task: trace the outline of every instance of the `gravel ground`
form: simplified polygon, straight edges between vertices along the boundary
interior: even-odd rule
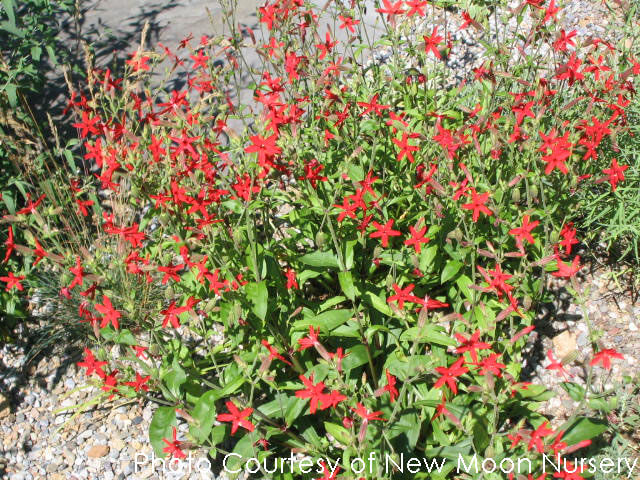
[[[68,353],[40,359],[37,363],[25,364],[26,346],[5,345],[0,348],[0,478],[13,480],[156,479],[204,479],[213,477],[206,469],[206,451],[192,451],[192,471],[171,472],[169,465],[153,464],[147,432],[154,408],[153,404],[123,404],[121,399],[91,407],[79,415],[55,410],[88,402],[98,391],[94,388],[81,388],[87,381],[75,364],[79,359]],[[537,330],[531,335],[529,374],[531,381],[551,386],[558,394],[543,406],[544,412],[554,417],[554,424],[560,423],[577,406],[558,385],[564,379],[547,369],[546,350],[553,349],[558,359],[573,352],[575,359],[568,368],[575,382],[584,383],[588,346],[587,326],[580,309],[570,298],[562,282],[554,282],[550,287],[556,294],[554,301],[540,313]],[[149,1],[97,0],[81,19],[99,39],[118,38],[127,42],[138,41],[134,31],[141,28],[143,18],[155,22],[152,32],[167,45],[176,44],[187,32],[193,32],[195,38],[211,31],[211,25],[202,12],[207,0]],[[580,289],[589,291],[586,308],[594,328],[603,331],[600,340],[602,348],[615,348],[625,356],[625,360],[614,360],[611,373],[595,367],[595,381],[615,388],[624,375],[637,375],[640,363],[640,306],[632,300],[632,294],[607,281],[612,269],[594,267],[580,279]],[[430,31],[434,24],[445,25],[464,46],[454,51],[446,61],[457,81],[481,62],[483,51],[474,34],[456,29],[463,20],[454,14],[442,14],[411,26],[411,34]],[[600,1],[572,0],[565,3],[561,20],[567,30],[576,28],[580,36],[603,35],[608,20]],[[257,22],[253,10],[258,2],[240,2],[241,11],[239,21],[253,27]],[[384,63],[390,52],[380,48],[371,60]],[[179,429],[179,438],[185,438],[186,426],[184,422]]]

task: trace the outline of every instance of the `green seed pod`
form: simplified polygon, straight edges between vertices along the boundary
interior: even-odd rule
[[[169,286],[168,286],[165,291],[165,297],[167,300],[171,300],[173,299],[175,295],[173,287]]]
[[[513,188],[511,191],[511,199],[513,203],[519,203],[521,199],[520,190],[517,188]]]
[[[533,198],[538,198],[539,192],[538,188],[536,185],[532,185],[530,188],[530,192]]]
[[[322,231],[318,231],[315,237],[315,241],[316,245],[317,246],[321,248],[325,246],[327,242],[327,235]]]
[[[205,305],[204,310],[206,314],[211,313],[216,304],[216,303],[215,299],[209,299]]]

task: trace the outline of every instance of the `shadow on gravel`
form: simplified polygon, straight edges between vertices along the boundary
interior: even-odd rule
[[[134,51],[139,43],[142,29],[148,22],[147,43],[155,44],[160,40],[161,27],[158,17],[161,13],[176,6],[177,0],[145,2],[136,15],[123,14],[123,18],[117,29],[113,30],[106,27],[99,14],[96,22],[87,26],[86,16],[89,11],[96,9],[106,11],[109,3],[98,0],[82,1],[78,2],[78,10],[75,15],[59,21],[59,33],[57,37],[63,62],[68,65],[70,78],[75,87],[80,84],[85,76],[86,62],[85,44],[89,46],[94,56],[95,68],[108,68],[116,75],[120,74],[123,70],[128,53]],[[69,99],[70,94],[65,80],[63,67],[55,67],[44,65],[47,81],[42,91],[27,97],[38,120],[44,125],[49,125],[46,116],[48,112],[56,120],[60,119]],[[71,122],[56,122],[59,133],[63,140],[76,137]]]

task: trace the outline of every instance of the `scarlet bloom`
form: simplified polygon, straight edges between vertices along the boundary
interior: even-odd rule
[[[108,363],[105,361],[97,361],[92,351],[85,347],[84,350],[85,354],[85,358],[80,362],[76,362],[79,367],[87,368],[85,374],[88,376],[95,372],[99,377],[104,378],[106,375],[103,370],[102,367]]]
[[[523,245],[523,240],[526,240],[529,244],[533,244],[535,240],[531,234],[534,228],[540,223],[538,220],[531,222],[529,221],[530,219],[529,215],[524,215],[522,221],[522,226],[509,230],[509,234],[515,237],[516,245],[521,249]]]
[[[489,371],[498,377],[502,377],[502,369],[506,368],[506,365],[498,362],[497,359],[502,355],[497,353],[493,353],[480,362],[473,364],[479,367],[478,373],[481,375],[486,375]]]
[[[564,278],[569,278],[574,276],[582,267],[579,263],[580,259],[580,255],[576,255],[573,260],[571,264],[568,265],[562,261],[558,257],[557,262],[558,271],[552,273],[553,276]]]
[[[389,392],[391,404],[398,398],[399,393],[395,386],[397,381],[396,377],[391,374],[387,368],[386,372],[387,384],[382,390]]]
[[[471,357],[472,361],[477,364],[478,360],[477,354],[477,350],[491,349],[491,345],[485,342],[478,341],[481,333],[480,330],[476,330],[468,339],[463,335],[459,333],[455,333],[454,335],[461,344],[456,350],[456,353],[460,354],[465,352],[469,352]]]
[[[628,165],[618,165],[617,159],[613,158],[610,168],[603,169],[604,174],[608,175],[611,186],[614,193],[617,187],[617,183],[625,180],[624,171],[628,169]]]
[[[123,384],[125,385],[133,387],[136,392],[138,392],[141,390],[148,391],[150,387],[146,384],[150,378],[150,376],[143,377],[138,373],[136,371],[136,381],[126,382]]]
[[[372,226],[377,230],[370,234],[370,238],[381,238],[382,247],[386,248],[388,245],[388,241],[389,237],[394,236],[400,236],[402,232],[392,229],[394,223],[394,219],[389,219],[383,226],[376,221],[372,222]]]
[[[234,435],[237,430],[240,426],[246,429],[250,432],[254,432],[255,426],[247,419],[254,410],[251,408],[246,408],[241,411],[236,407],[234,403],[230,401],[226,401],[226,406],[230,413],[226,413],[218,414],[217,420],[221,422],[232,422],[231,435]]]
[[[614,349],[604,349],[599,352],[595,354],[593,359],[591,360],[590,365],[596,365],[601,362],[603,367],[608,370],[611,368],[611,358],[624,359],[623,355],[618,352]]]
[[[95,307],[96,310],[103,315],[101,322],[100,328],[105,328],[110,322],[114,327],[115,329],[119,329],[119,324],[118,320],[121,316],[121,313],[114,308],[112,304],[110,299],[105,295],[103,295],[103,304],[96,304]]]
[[[15,288],[20,291],[24,291],[24,288],[20,281],[25,279],[25,276],[15,276],[13,272],[8,272],[8,276],[4,276],[0,277],[0,281],[7,283],[5,291],[9,292],[11,289]]]
[[[11,225],[9,225],[8,230],[8,238],[5,240],[4,245],[6,245],[6,248],[5,257],[2,263],[6,263],[10,257],[12,253],[15,248],[14,237],[13,230]]]
[[[436,367],[436,370],[441,376],[434,385],[434,388],[440,388],[446,383],[454,394],[454,395],[458,393],[457,384],[457,377],[469,371],[468,368],[463,366],[465,362],[464,357],[460,357],[456,362],[449,367]]]
[[[544,447],[543,438],[552,434],[554,430],[546,428],[548,424],[548,421],[543,422],[536,430],[531,433],[530,441],[528,445],[527,450],[531,450],[535,446],[539,453],[544,453]]]
[[[395,16],[404,13],[402,6],[403,1],[400,0],[392,4],[389,0],[383,0],[384,8],[377,8],[376,11],[383,14],[387,14],[387,21],[393,21]]]
[[[181,459],[186,458],[186,454],[179,448],[182,442],[177,440],[177,431],[176,427],[173,427],[173,431],[172,440],[169,440],[165,438],[162,439],[167,446],[163,448],[163,452],[167,453],[177,458]]]
[[[436,33],[438,28],[439,27],[435,26],[430,36],[423,36],[425,43],[425,52],[427,53],[432,52],[438,59],[442,58],[440,53],[437,47],[444,38]]]
[[[396,301],[400,309],[404,308],[404,302],[410,302],[418,304],[424,304],[422,299],[411,294],[414,287],[414,283],[412,283],[408,285],[404,289],[395,284],[392,285],[395,292],[395,294],[387,298],[387,303],[391,303],[392,301]]]
[[[360,20],[355,20],[349,17],[345,17],[341,15],[338,15],[339,20],[343,23],[338,27],[341,29],[348,29],[351,33],[355,33],[354,25],[360,24]]]
[[[287,269],[285,273],[287,281],[286,288],[289,289],[293,288],[298,289],[299,287],[296,277],[296,272],[292,269]]]
[[[274,134],[269,137],[264,138],[258,135],[250,136],[252,144],[245,148],[245,152],[249,153],[256,152],[258,155],[258,161],[261,165],[265,163],[267,159],[281,153],[281,149],[276,145],[277,138],[277,134]]]
[[[301,351],[315,346],[319,344],[318,336],[320,330],[319,326],[316,331],[311,324],[309,327],[309,336],[305,337],[298,340],[299,346],[298,350]]]
[[[547,350],[547,357],[551,363],[545,367],[545,369],[552,370],[556,370],[560,372],[567,381],[567,376],[571,377],[572,375],[566,371],[562,362],[557,360],[554,355],[552,350]]]
[[[473,222],[477,222],[478,219],[481,212],[489,216],[493,215],[493,213],[485,204],[490,196],[490,192],[486,192],[482,194],[478,195],[475,188],[471,188],[471,202],[462,205],[462,209],[473,210],[472,218]]]
[[[325,385],[322,381],[314,385],[313,382],[313,375],[310,375],[309,379],[302,375],[298,376],[306,388],[295,392],[295,397],[305,399],[310,399],[310,413],[314,415],[319,404],[325,395],[323,392]]]
[[[271,359],[276,358],[280,360],[289,365],[292,365],[290,361],[289,361],[285,358],[271,345],[269,343],[267,340],[262,340],[261,342],[264,347],[269,351],[269,358]]]
[[[419,230],[412,226],[410,226],[409,229],[411,237],[404,242],[404,244],[409,246],[413,246],[416,253],[421,253],[421,244],[427,244],[430,240],[430,238],[424,236],[427,231],[427,226],[425,226]]]
[[[379,416],[383,413],[380,411],[370,412],[359,402],[356,404],[356,408],[351,408],[358,416],[362,418],[362,422],[358,438],[361,443],[363,441],[366,434],[366,430],[369,422],[374,420],[381,421],[385,421],[387,420]]]

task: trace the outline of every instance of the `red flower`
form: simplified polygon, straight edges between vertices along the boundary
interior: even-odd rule
[[[20,291],[23,291],[24,288],[20,282],[20,281],[25,279],[25,276],[15,276],[13,272],[8,272],[8,276],[4,276],[0,277],[0,281],[7,283],[5,291],[9,292],[11,289],[15,288]]]
[[[547,357],[551,363],[545,367],[545,369],[552,370],[556,370],[560,372],[567,381],[567,376],[572,377],[573,375],[566,371],[562,362],[555,359],[555,357],[552,350],[547,350]]]
[[[245,148],[245,152],[250,153],[256,152],[258,155],[258,161],[261,166],[266,163],[267,159],[281,153],[282,150],[276,145],[277,139],[277,134],[275,134],[265,138],[258,135],[249,136],[252,144]]]
[[[359,440],[361,443],[364,439],[369,421],[377,420],[378,421],[385,421],[387,420],[379,416],[383,413],[381,411],[369,412],[359,401],[356,405],[356,408],[351,408],[357,415],[363,419],[361,427],[359,433]]]
[[[119,324],[118,320],[121,316],[120,312],[113,308],[113,306],[109,298],[105,295],[103,295],[103,304],[96,304],[95,307],[96,310],[103,315],[101,322],[100,328],[105,328],[110,322],[114,327],[115,329],[119,329]]]
[[[336,390],[332,390],[329,394],[323,394],[320,400],[321,410],[324,410],[333,407],[335,408],[339,403],[347,399],[347,397]]]
[[[311,324],[309,327],[309,336],[299,339],[298,340],[299,346],[298,351],[302,351],[308,348],[314,347],[320,344],[318,339],[318,335],[320,330],[319,326],[316,331]]]
[[[558,137],[554,127],[547,137],[541,131],[539,134],[543,141],[543,144],[537,150],[546,154],[541,158],[547,164],[545,168],[545,174],[549,174],[556,168],[566,175],[568,173],[568,169],[565,163],[571,155],[572,144],[568,139],[568,130],[562,137]],[[548,150],[551,150],[551,153],[547,154]]]
[[[459,333],[455,333],[454,335],[461,344],[462,345],[456,348],[456,353],[460,354],[469,351],[473,363],[477,364],[478,360],[477,354],[477,350],[488,349],[492,349],[491,345],[485,342],[480,342],[479,339],[481,333],[480,330],[477,330],[468,338]]]
[[[324,43],[320,43],[315,45],[317,48],[321,50],[321,52],[318,58],[321,60],[324,59],[327,54],[331,52],[334,46],[338,44],[337,40],[336,42],[331,42],[330,33],[326,32],[325,42]]]
[[[603,169],[603,173],[608,175],[611,186],[614,193],[617,187],[617,183],[625,180],[624,171],[628,169],[628,165],[620,165],[617,163],[617,159],[613,158],[612,160],[611,167],[606,169]]]
[[[425,52],[427,53],[432,52],[438,59],[442,58],[440,53],[437,47],[444,38],[438,35],[437,32],[438,26],[434,26],[433,30],[430,36],[423,36],[425,43]]]
[[[113,392],[109,397],[110,401],[118,391],[117,387],[117,382],[116,375],[118,374],[118,370],[114,370],[108,375],[102,377],[103,381],[103,385],[100,389],[107,392]]]
[[[516,240],[516,244],[519,249],[522,249],[524,239],[530,244],[534,244],[535,240],[531,234],[533,230],[540,222],[537,220],[533,222],[529,222],[530,218],[529,215],[524,215],[522,221],[522,226],[509,230],[509,234],[514,236]]]
[[[362,117],[373,110],[378,116],[382,116],[383,110],[391,108],[389,105],[385,105],[377,103],[378,98],[379,94],[376,93],[371,99],[369,103],[365,102],[357,102],[358,106],[365,107],[365,111],[364,111],[359,115]]]
[[[395,292],[395,294],[387,298],[387,303],[391,303],[393,301],[397,302],[400,309],[404,308],[405,301],[420,304],[424,303],[422,299],[411,294],[415,284],[412,283],[408,285],[403,289],[394,283],[392,286]]]
[[[489,216],[493,215],[493,213],[485,204],[488,199],[490,195],[490,192],[486,192],[482,194],[478,195],[475,188],[471,188],[471,194],[472,198],[470,203],[464,204],[462,205],[462,209],[473,210],[472,219],[473,222],[477,222],[478,219],[481,212]]]
[[[174,425],[172,432],[173,433],[172,437],[173,437],[171,441],[165,438],[162,439],[167,446],[163,448],[163,452],[167,453],[177,458],[181,459],[186,458],[186,454],[179,448],[182,442],[177,440],[177,430]]]
[[[404,13],[402,6],[403,1],[399,0],[393,4],[388,0],[383,0],[384,8],[377,8],[376,11],[382,14],[387,14],[387,21],[393,21],[395,16]]]
[[[410,16],[417,15],[424,17],[425,15],[425,9],[428,4],[428,0],[406,0],[405,3],[411,9],[406,12],[406,15],[410,17]]]
[[[226,406],[230,413],[226,413],[218,414],[217,420],[221,422],[232,422],[231,435],[234,435],[238,428],[240,426],[246,429],[250,432],[254,432],[255,426],[247,419],[254,410],[251,408],[246,408],[241,411],[236,407],[234,403],[230,401],[226,401]]]
[[[314,479],[317,480],[335,480],[338,473],[339,473],[340,469],[341,468],[337,466],[333,468],[335,469],[331,471],[324,461],[320,461],[319,465],[322,467],[323,472],[323,477],[319,479]]]
[[[372,226],[377,230],[370,234],[370,238],[381,238],[382,245],[385,249],[388,245],[388,241],[389,237],[394,236],[400,236],[402,232],[392,229],[394,221],[393,219],[389,219],[383,226],[376,221],[372,222]]]
[[[150,387],[146,384],[151,377],[149,376],[143,377],[138,373],[136,371],[136,381],[126,382],[123,384],[125,385],[133,387],[136,392],[138,392],[141,390],[148,391]]]
[[[415,138],[415,134],[409,134],[406,132],[403,132],[401,141],[393,137],[392,141],[400,150],[397,155],[396,160],[401,161],[405,156],[409,161],[410,163],[414,163],[414,157],[412,153],[419,150],[418,146],[409,145],[408,140],[410,138]]]
[[[608,370],[611,368],[611,358],[624,359],[623,355],[618,352],[614,349],[604,349],[599,352],[595,354],[593,359],[591,360],[590,365],[596,365],[601,362],[603,367]]]
[[[546,428],[548,421],[543,422],[536,430],[531,433],[531,437],[528,445],[527,450],[531,450],[535,446],[539,453],[544,453],[544,445],[542,439],[546,436],[553,434],[553,430]]]
[[[440,388],[446,383],[454,394],[458,392],[456,383],[457,377],[469,371],[468,368],[463,366],[465,362],[464,357],[460,357],[456,362],[449,367],[436,367],[436,370],[441,376],[434,385],[434,388]]]
[[[99,377],[103,378],[107,375],[103,372],[102,366],[107,365],[107,361],[97,361],[92,351],[85,347],[84,350],[85,354],[85,358],[81,362],[77,362],[77,366],[86,368],[85,375],[90,375],[95,372]]]
[[[299,287],[298,283],[296,279],[296,272],[292,269],[287,269],[285,273],[287,280],[286,288],[289,289],[293,288],[298,289]]]
[[[339,20],[343,23],[338,27],[341,29],[348,29],[351,33],[355,33],[354,25],[360,24],[360,20],[355,20],[349,17],[345,17],[341,15],[338,15]]]
[[[87,111],[82,111],[82,121],[71,125],[75,127],[81,129],[81,137],[84,138],[86,137],[88,133],[96,134],[96,135],[100,133],[98,126],[101,119],[97,116],[89,118]]]
[[[5,257],[2,263],[6,263],[10,257],[15,248],[14,237],[13,230],[11,225],[9,225],[8,230],[8,238],[5,240],[4,245],[6,245],[6,250]]]
[[[262,340],[261,343],[264,347],[268,349],[269,353],[269,359],[277,358],[278,359],[291,366],[292,365],[290,361],[289,361],[285,358],[271,345],[269,343],[267,340]]]
[[[416,253],[421,253],[421,244],[426,244],[430,242],[430,238],[424,236],[427,231],[427,226],[425,226],[419,230],[412,226],[410,226],[409,229],[411,237],[404,242],[405,245],[412,246],[414,247]]]
[[[310,399],[310,413],[315,414],[319,403],[325,395],[323,392],[325,385],[322,381],[314,385],[313,382],[313,373],[308,379],[302,375],[298,376],[306,388],[296,391],[295,395],[297,398]]]
[[[83,285],[83,281],[84,273],[79,255],[76,259],[76,267],[69,268],[70,272],[74,274],[74,278],[68,288],[73,289],[76,285],[81,286]]]
[[[552,275],[557,277],[564,278],[569,278],[574,276],[582,267],[579,263],[580,259],[580,255],[576,255],[570,265],[568,265],[563,262],[558,258],[557,263],[558,270],[556,272],[552,272]]]
[[[387,378],[387,385],[382,390],[389,392],[390,398],[391,403],[393,403],[397,397],[398,397],[399,393],[395,386],[397,381],[396,377],[390,374],[388,368],[385,373]]]
[[[501,363],[497,362],[497,358],[502,355],[497,353],[492,353],[490,356],[484,359],[479,363],[473,364],[479,367],[478,373],[481,375],[486,375],[489,371],[498,377],[502,377],[502,369],[506,368],[506,365]]]

